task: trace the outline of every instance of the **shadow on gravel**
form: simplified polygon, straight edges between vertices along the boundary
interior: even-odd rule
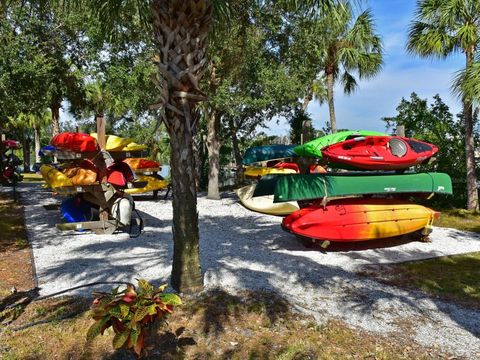
[[[210,286],[218,286],[273,291],[292,299],[301,291],[308,291],[340,306],[339,313],[346,315],[351,311],[362,317],[375,318],[380,305],[386,302],[392,305],[391,316],[409,314],[417,318],[426,312],[432,312],[431,305],[425,304],[426,296],[418,292],[409,293],[362,278],[347,270],[347,265],[353,261],[374,262],[380,259],[394,260],[400,256],[409,256],[409,250],[394,248],[391,241],[384,244],[377,244],[367,250],[359,245],[348,248],[334,248],[335,258],[311,249],[307,249],[291,235],[280,229],[281,218],[239,210],[240,205],[232,198],[225,198],[222,203],[202,199],[199,203],[200,253],[203,272]],[[63,279],[80,283],[98,281],[129,280],[147,269],[158,269],[159,275],[150,280],[156,283],[168,281],[169,268],[173,253],[171,229],[171,218],[159,218],[147,213],[149,207],[159,206],[165,208],[171,204],[171,200],[159,200],[152,203],[145,202],[137,204],[141,215],[146,221],[146,232],[137,238],[131,240],[125,233],[111,236],[79,235],[90,238],[86,243],[69,250],[74,256],[69,259],[52,263],[47,267],[39,270],[39,275],[47,279]],[[30,203],[39,204],[28,212],[29,235],[35,233],[35,246],[55,246],[58,252],[62,252],[62,242],[71,239],[60,235],[50,225],[59,219],[48,215],[40,204],[52,196],[38,191],[38,187],[29,191],[22,190],[22,198]],[[432,298],[438,309],[464,329],[478,337],[480,333],[480,314],[475,311],[459,308]],[[322,312],[326,305],[317,300],[316,311]],[[425,250],[426,257],[437,256],[435,251]],[[397,244],[404,244],[403,240]]]

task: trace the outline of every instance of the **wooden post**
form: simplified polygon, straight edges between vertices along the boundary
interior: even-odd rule
[[[105,150],[106,143],[105,126],[105,120],[103,116],[98,116],[96,117],[97,137],[97,141],[99,145],[101,150]]]
[[[99,146],[101,151],[105,151],[106,145],[105,122],[104,116],[96,116],[97,139]],[[108,209],[100,207],[99,212],[99,219],[104,221],[108,220]],[[106,174],[106,166],[102,166],[102,169],[99,169],[103,175],[100,183],[107,183]],[[103,155],[102,158],[103,160]]]

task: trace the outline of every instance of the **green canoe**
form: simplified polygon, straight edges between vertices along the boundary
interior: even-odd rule
[[[299,156],[312,157],[322,158],[321,149],[329,145],[337,143],[352,138],[362,136],[383,136],[388,135],[383,133],[374,131],[358,130],[360,131],[344,131],[324,136],[311,141],[306,143],[302,145],[297,146],[293,149],[295,153]]]
[[[319,174],[297,175],[271,176],[263,177],[257,185],[254,197],[274,194],[274,202],[294,201],[353,195],[376,194],[425,193],[452,194],[452,184],[449,175],[444,173],[393,174],[374,175],[366,173],[346,174]]]

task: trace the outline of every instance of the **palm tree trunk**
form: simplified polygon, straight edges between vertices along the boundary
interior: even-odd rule
[[[199,236],[197,206],[197,196],[195,176],[195,166],[193,148],[193,132],[187,129],[182,118],[178,115],[173,121],[179,127],[168,126],[171,148],[171,163],[173,206],[173,225],[172,229],[174,242],[174,249],[171,285],[178,291],[191,293],[203,290],[203,280],[201,272],[199,253]],[[181,137],[176,133],[181,132]]]
[[[198,86],[206,63],[206,41],[212,18],[212,5],[210,0],[152,0],[150,4],[153,29],[159,52],[158,77],[157,85],[160,90],[160,105],[165,111],[163,118],[170,136],[171,154],[173,206],[173,232],[174,250],[171,283],[177,291],[185,293],[197,292],[203,289],[203,278],[201,273],[199,253],[199,237],[193,145],[193,134],[197,117],[193,114],[197,103],[207,99]]]
[[[57,135],[60,131],[59,120],[59,116],[60,104],[57,102],[52,102],[51,106],[52,122],[52,136],[53,136]]]
[[[219,188],[219,172],[220,156],[219,158],[220,143],[218,138],[220,125],[220,118],[214,108],[211,111],[207,112],[207,125],[208,129],[207,134],[206,144],[208,151],[208,163],[209,167],[208,174],[208,198],[218,200],[220,199]]]
[[[471,102],[464,98],[463,101],[463,109],[465,125],[465,148],[466,152],[467,186],[467,210],[478,210],[479,206],[478,201],[478,197],[477,180],[475,172],[474,136],[473,128],[474,124],[473,117],[473,107]],[[466,68],[468,69],[472,64],[474,60],[474,50],[466,51]]]
[[[333,72],[327,72],[327,95],[329,110],[331,129],[332,133],[336,133],[338,131],[337,130],[334,105],[334,76]]]

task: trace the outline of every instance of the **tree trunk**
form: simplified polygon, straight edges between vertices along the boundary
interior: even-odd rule
[[[218,137],[220,125],[220,118],[215,110],[211,108],[211,111],[207,111],[207,135],[206,144],[208,151],[208,198],[218,200],[220,199],[219,188],[219,167],[220,161],[219,157],[220,143]]]
[[[237,185],[243,182],[243,173],[242,156],[239,145],[239,141],[236,132],[236,127],[235,127],[233,119],[229,119],[230,134],[232,142],[232,146],[234,154],[235,161],[236,167],[236,183]]]
[[[212,5],[210,0],[152,0],[150,4],[151,8],[151,16],[155,39],[159,50],[158,77],[156,84],[160,91],[160,102],[159,107],[164,109],[163,118],[170,136],[173,204],[173,234],[174,248],[171,284],[178,292],[191,293],[203,290],[203,278],[201,273],[199,253],[199,238],[193,146],[193,134],[197,118],[194,113],[197,102],[207,99],[198,86],[206,63],[206,41],[212,18]]]
[[[60,132],[59,117],[60,107],[60,103],[54,101],[51,105],[52,123],[52,137],[56,135]]]
[[[475,171],[475,158],[474,133],[473,129],[474,125],[473,116],[473,107],[470,100],[463,98],[463,108],[465,127],[465,148],[466,152],[467,188],[467,210],[478,210],[479,206],[478,201],[478,196],[477,181]],[[472,50],[466,52],[466,68],[468,69],[472,64],[474,60],[474,51]]]
[[[334,76],[333,72],[327,72],[327,96],[329,109],[330,121],[331,129],[332,133],[336,133],[338,131],[337,130],[334,105]]]
[[[24,171],[25,173],[29,173],[30,171],[30,164],[31,166],[30,155],[31,154],[30,147],[31,141],[29,137],[24,135],[23,140],[23,155]]]
[[[34,132],[34,136],[35,154],[35,161],[36,163],[40,163],[41,161],[40,155],[39,154],[41,145],[40,142],[40,132],[38,127],[36,126],[33,127]]]
[[[203,279],[201,273],[199,254],[199,236],[197,206],[197,198],[193,146],[193,133],[187,129],[179,116],[175,120],[180,129],[175,130],[175,126],[169,127],[171,150],[171,163],[173,206],[173,225],[172,229],[174,241],[174,248],[172,274],[172,286],[179,291],[191,293],[203,290]],[[176,133],[181,130],[181,137]]]
[[[308,87],[306,91],[306,93],[303,102],[302,107],[302,111],[305,112],[306,112],[307,109],[310,102],[312,101],[313,97],[313,92],[311,87]]]

